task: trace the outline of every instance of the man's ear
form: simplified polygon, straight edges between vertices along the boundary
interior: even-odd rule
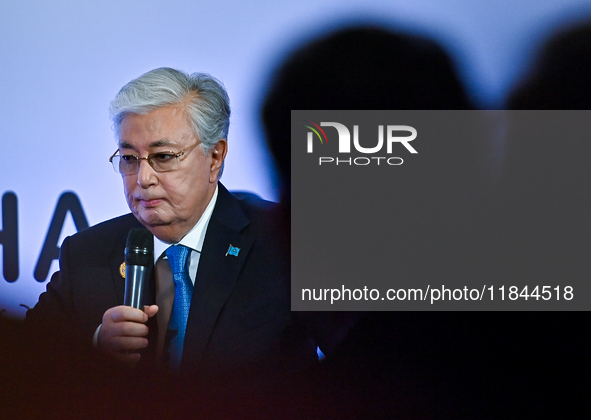
[[[224,161],[226,156],[228,147],[226,139],[221,139],[211,148],[210,153],[211,159],[210,182],[217,182],[222,173]]]

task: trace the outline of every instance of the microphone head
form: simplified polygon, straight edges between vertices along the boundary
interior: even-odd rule
[[[154,242],[153,235],[147,229],[141,228],[134,228],[129,232],[125,252],[125,261],[126,265],[137,265],[146,267],[150,267],[154,263],[153,256]]]

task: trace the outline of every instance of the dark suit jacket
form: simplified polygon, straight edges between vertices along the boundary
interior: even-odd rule
[[[181,371],[189,374],[231,372],[240,369],[257,369],[261,367],[302,365],[316,360],[315,344],[308,338],[305,329],[292,318],[290,310],[290,265],[288,229],[282,225],[279,208],[276,204],[251,197],[239,200],[219,184],[218,198],[207,229],[199,264],[187,327]],[[123,303],[125,285],[119,269],[124,259],[124,250],[129,229],[141,226],[133,215],[129,214],[102,223],[67,238],[62,245],[60,256],[60,271],[54,274],[38,303],[27,315],[27,323],[38,326],[66,342],[79,340],[81,348],[90,348],[93,335],[107,309]],[[229,244],[240,249],[238,256],[227,255]]]

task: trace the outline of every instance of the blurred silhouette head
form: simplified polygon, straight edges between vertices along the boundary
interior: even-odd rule
[[[290,110],[404,110],[471,109],[472,107],[456,74],[450,58],[438,44],[426,38],[397,33],[373,27],[357,27],[343,29],[299,48],[276,70],[263,106],[262,115],[268,143],[277,163],[282,179],[288,183],[290,175]]]
[[[580,25],[561,30],[547,41],[543,46],[525,82],[513,92],[508,101],[508,109],[550,110],[554,109],[569,110],[591,108],[591,46],[591,21]]]
[[[589,190],[587,185],[590,181],[588,159],[591,143],[580,136],[566,135],[555,120],[560,117],[565,128],[572,128],[568,118],[576,118],[576,113],[564,114],[556,114],[542,114],[534,127],[528,127],[528,135],[514,135],[507,138],[506,179],[506,188],[517,195],[527,195],[532,203],[534,198],[539,201],[548,200],[551,196],[556,205],[570,200],[575,202]],[[508,99],[508,109],[523,110],[591,110],[591,21],[575,26],[569,26],[559,31],[544,44],[528,78]],[[535,135],[534,128],[540,131],[540,135]]]

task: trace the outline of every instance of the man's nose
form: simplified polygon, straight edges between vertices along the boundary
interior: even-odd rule
[[[157,174],[146,159],[140,159],[138,163],[138,170],[137,179],[138,185],[144,188],[148,188],[149,186],[157,184],[158,181]]]

